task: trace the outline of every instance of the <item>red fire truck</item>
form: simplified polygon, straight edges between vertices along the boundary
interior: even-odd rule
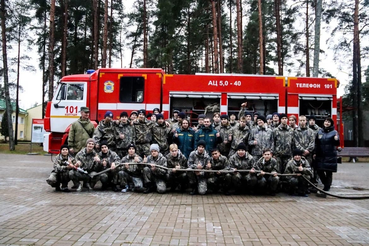
[[[55,95],[52,101],[48,102],[44,123],[47,133],[44,138],[44,150],[54,154],[58,153],[61,145],[66,141],[71,123],[78,119],[80,108],[84,106],[90,107],[90,119],[95,122],[102,119],[106,111],[112,111],[117,119],[122,111],[130,112],[142,109],[152,112],[153,108],[159,108],[167,119],[175,109],[186,113],[192,124],[196,123],[197,115],[203,113],[208,105],[214,105],[218,104],[221,114],[238,113],[241,103],[248,101],[248,110],[257,111],[265,115],[275,112],[298,116],[303,115],[316,115],[318,124],[322,125],[323,119],[329,116],[337,122],[337,88],[340,84],[336,79],[314,78],[301,78],[278,76],[270,76],[231,74],[205,74],[187,75],[167,74],[161,69],[122,69],[104,68],[94,71],[90,71],[85,74],[64,76],[58,84]]]

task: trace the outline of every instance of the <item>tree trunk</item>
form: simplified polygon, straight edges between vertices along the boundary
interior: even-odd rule
[[[259,36],[260,54],[260,69],[259,71],[262,76],[264,73],[264,58],[263,35],[263,28],[262,11],[262,4],[261,0],[258,0],[258,10],[259,28]]]
[[[224,62],[223,49],[222,32],[222,15],[221,11],[222,7],[221,0],[218,0],[218,9],[217,7],[218,13],[218,28],[219,46],[219,53],[220,65],[220,69],[219,71],[220,73],[224,73]]]
[[[49,101],[51,101],[53,97],[54,83],[54,53],[55,33],[55,0],[51,0],[50,13],[50,27],[49,25],[50,30],[49,41],[49,89],[48,93],[49,97]]]
[[[283,71],[282,52],[282,33],[281,26],[280,13],[280,9],[281,1],[279,0],[275,0],[275,9],[276,23],[277,41],[277,55],[278,71],[278,75],[283,75]]]
[[[19,89],[20,71],[20,66],[21,48],[21,25],[19,25],[18,30],[18,45],[17,64],[17,79],[16,98],[16,103],[15,122],[15,129],[14,144],[17,145],[18,143],[18,125],[19,107]]]
[[[143,67],[147,68],[148,50],[148,46],[147,29],[147,15],[146,4],[146,0],[144,0],[143,3],[143,33],[144,37],[143,48]]]
[[[320,36],[321,22],[322,4],[322,0],[316,0],[315,20],[315,27],[314,46],[314,51],[313,70],[313,77],[318,77],[319,75],[319,65],[320,45]]]
[[[211,0],[212,8],[212,14],[213,30],[214,54],[213,66],[214,68],[214,73],[219,73],[219,66],[218,55],[219,57],[218,50],[218,43],[217,24],[217,15],[215,3],[215,0]]]
[[[68,26],[68,1],[70,0],[64,0],[64,15],[63,32],[62,51],[62,60],[61,67],[62,77],[66,75],[66,69],[67,51],[67,44]]]
[[[108,30],[108,8],[109,0],[105,0],[104,13],[104,21],[103,38],[103,42],[102,59],[102,67],[104,68],[106,67],[107,55],[107,48]]]
[[[43,81],[42,88],[42,118],[44,118],[46,109],[45,98],[46,94],[46,90],[47,86],[48,78],[46,66],[46,56],[47,58],[46,49],[46,45],[47,41],[46,39],[46,35],[43,35],[43,51],[41,64],[42,70],[42,83]],[[44,14],[44,30],[46,33],[47,27],[47,14],[45,9]]]
[[[309,38],[309,0],[306,0],[306,24],[305,22],[306,30],[306,48],[305,52],[306,60],[306,77],[310,77],[310,55]]]
[[[112,55],[113,33],[112,29],[113,17],[113,0],[112,0],[110,8],[110,15],[109,20],[110,18],[109,29],[109,41],[108,48],[109,52],[108,63],[109,68],[113,67],[112,66]]]
[[[10,97],[9,86],[8,67],[7,58],[8,60],[7,53],[7,49],[6,28],[6,11],[5,0],[1,0],[0,12],[2,39],[2,45],[3,65],[4,87],[4,91],[6,104],[8,121],[9,143],[9,150],[14,151],[15,149],[13,135],[13,128],[11,114],[12,114],[11,109],[12,109]]]
[[[98,61],[98,54],[99,46],[98,48],[99,40],[99,36],[98,19],[98,0],[93,0],[93,9],[94,17],[93,24],[94,22],[93,33],[94,36],[93,41],[94,45],[93,49],[94,59],[94,69],[96,70],[98,67],[99,62]]]
[[[206,30],[205,47],[205,72],[208,73],[210,72],[209,59],[209,27],[210,26],[206,25]]]
[[[238,42],[237,46],[238,56],[238,60],[237,65],[238,69],[238,73],[242,73],[243,72],[243,68],[242,49],[242,17],[241,4],[241,0],[237,0],[236,2],[237,14],[237,32]]]
[[[230,73],[233,73],[233,40],[232,23],[232,1],[234,0],[229,0],[230,17],[229,25],[230,27],[230,61],[229,66],[230,66],[229,70],[230,68]]]

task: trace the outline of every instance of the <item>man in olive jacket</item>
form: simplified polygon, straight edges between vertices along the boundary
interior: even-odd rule
[[[86,143],[87,139],[92,138],[95,128],[91,121],[90,122],[89,115],[90,111],[88,107],[81,107],[80,114],[81,112],[81,117],[71,125],[68,138],[68,144],[70,152],[73,155],[77,154],[82,148],[86,146]]]

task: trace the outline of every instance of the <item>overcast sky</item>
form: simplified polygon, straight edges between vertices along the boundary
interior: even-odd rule
[[[20,76],[20,84],[23,88],[23,92],[20,95],[20,108],[25,109],[32,108],[35,103],[42,103],[42,74],[38,67],[39,62],[38,60],[39,58],[35,47],[33,52],[31,64],[35,64],[34,65],[37,71],[33,72],[23,71]],[[333,60],[333,54],[329,53],[327,54],[321,54],[320,61],[321,59],[320,66],[321,67],[328,71],[340,81],[341,85],[338,91],[338,96],[342,96],[344,93],[344,88],[347,84],[349,79],[348,75],[353,72],[348,68],[344,68],[348,70],[341,70],[338,65],[338,63]],[[130,50],[125,47],[124,54],[125,59],[123,59],[123,67],[127,67],[130,59]],[[326,43],[327,36],[327,32],[322,31],[321,45],[321,49],[328,51]],[[132,5],[134,0],[125,0],[124,3],[126,8],[130,9]],[[120,61],[115,61],[115,67],[120,67]],[[366,68],[364,62],[363,63],[363,72]],[[294,77],[294,74],[283,74],[286,76],[290,75]],[[352,59],[349,56],[347,60]],[[311,59],[311,65],[313,62]]]

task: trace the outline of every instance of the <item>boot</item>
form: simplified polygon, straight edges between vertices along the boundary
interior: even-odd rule
[[[192,186],[191,184],[191,190],[190,195],[196,195],[197,193],[197,184],[193,184]]]
[[[146,184],[146,188],[143,193],[147,194],[152,192],[153,190],[153,186],[151,182],[150,182]]]

